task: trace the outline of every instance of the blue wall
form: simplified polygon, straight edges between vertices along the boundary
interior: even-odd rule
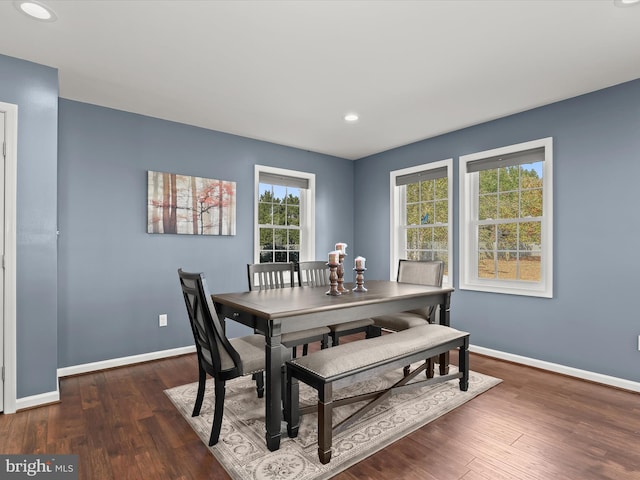
[[[640,169],[640,80],[413,144],[355,162],[67,100],[58,99],[57,70],[46,67],[0,55],[0,101],[19,105],[17,232],[17,365],[19,398],[56,391],[56,368],[173,348],[192,344],[177,281],[177,267],[205,271],[214,292],[246,289],[245,264],[252,261],[254,164],[258,164],[317,173],[316,256],[322,259],[338,240],[349,243],[349,252],[367,257],[367,279],[389,278],[389,171],[453,157],[456,179],[460,155],[549,136],[554,137],[554,222],[555,298],[543,299],[456,290],[452,307],[452,324],[471,332],[476,345],[640,382],[637,311],[632,301],[636,295],[638,263],[635,245],[640,235],[640,225],[634,213]],[[237,181],[237,235],[229,238],[146,234],[146,173],[148,169]],[[456,270],[458,241],[458,183],[454,182],[454,249]],[[168,313],[169,327],[158,328],[157,315]],[[61,232],[56,246],[56,224]],[[238,326],[230,334],[243,332]]]
[[[57,188],[58,82],[56,69],[0,55],[0,101],[18,105],[16,256],[16,346],[17,394],[18,398],[57,390],[57,254],[56,250]]]
[[[640,353],[637,348],[640,325],[636,300],[638,289],[640,223],[635,208],[638,204],[638,180],[640,176],[640,80],[631,82],[413,144],[356,161],[355,174],[359,184],[369,188],[359,190],[359,200],[355,208],[357,249],[367,258],[368,278],[389,278],[389,171],[454,157],[454,286],[458,287],[459,245],[458,159],[461,155],[550,136],[554,141],[554,299],[547,299],[457,290],[452,299],[452,325],[470,332],[474,345],[640,382]]]
[[[246,263],[253,263],[253,236],[254,164],[294,169],[316,174],[316,256],[322,260],[338,240],[353,244],[353,165],[351,161],[82,103],[60,99],[59,192],[59,367],[63,367],[184,346],[193,344],[176,270],[204,271],[213,292],[247,290]],[[237,182],[237,234],[233,236],[155,235],[146,233],[147,169]],[[168,327],[159,328],[157,316],[162,313],[168,314]],[[239,325],[229,322],[229,335],[245,333]]]

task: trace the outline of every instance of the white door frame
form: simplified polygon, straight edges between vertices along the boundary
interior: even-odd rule
[[[18,105],[0,102],[0,110],[5,114],[5,140],[6,144],[4,198],[5,214],[3,231],[5,252],[3,275],[4,275],[4,306],[3,310],[4,330],[3,338],[4,342],[4,365],[5,369],[4,390],[0,395],[4,393],[4,413],[15,413],[17,396],[16,367],[16,219],[17,175],[17,155]]]

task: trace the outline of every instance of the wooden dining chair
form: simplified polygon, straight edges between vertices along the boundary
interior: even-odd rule
[[[286,263],[276,262],[267,262],[269,263],[248,264],[247,268],[249,288],[250,291],[283,288],[293,288],[295,285],[295,266],[293,262]],[[297,332],[284,333],[281,337],[281,343],[286,347],[292,349],[292,355],[295,359],[298,345],[303,347],[303,355],[308,354],[308,344],[316,341],[320,341],[322,350],[327,347],[331,330],[327,327],[318,327]]]
[[[403,259],[399,261],[398,270],[397,281],[401,283],[410,283],[431,286],[441,287],[443,279],[444,265],[443,261],[416,261]],[[399,331],[428,323],[433,323],[433,318],[435,307],[431,306],[403,312],[373,318],[374,324],[377,327],[393,331]]]
[[[444,268],[444,262],[438,260],[434,261],[417,261],[400,259],[398,269],[397,281],[401,283],[409,283],[440,287],[442,286]],[[395,332],[401,331],[430,323],[433,323],[436,307],[432,306],[427,306],[421,308],[373,318],[374,324],[373,328],[378,329],[372,335],[380,335],[382,329]],[[433,378],[435,358],[427,360],[426,375]],[[405,367],[406,373],[409,367]]]
[[[257,384],[257,394],[260,399],[264,394],[265,344],[264,336],[255,334],[243,337],[228,339],[218,317],[203,273],[188,273],[179,268],[178,273],[196,347],[198,362],[198,390],[192,416],[198,416],[203,403],[207,373],[214,379],[215,391],[214,417],[208,446],[216,445],[220,434],[224,409],[225,389],[225,381],[246,375],[252,375]]]
[[[298,263],[298,278],[299,286],[330,286],[330,270],[325,261],[305,261]],[[332,346],[338,345],[340,337],[361,332],[366,332],[368,337],[370,333],[370,328],[374,323],[373,319],[368,318],[329,326]]]

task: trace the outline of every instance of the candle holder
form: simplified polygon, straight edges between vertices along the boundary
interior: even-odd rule
[[[337,269],[337,289],[339,293],[346,293],[350,291],[344,287],[344,266],[343,264],[346,253],[340,252],[339,257],[339,263]]]
[[[342,294],[338,289],[338,280],[337,282],[338,277],[337,272],[339,263],[327,263],[330,269],[330,274],[329,278],[330,282],[330,290],[325,293],[328,295],[337,296]]]
[[[351,291],[356,292],[366,292],[367,290],[364,286],[364,278],[363,274],[366,269],[367,268],[353,268],[356,272],[356,282],[357,286]]]

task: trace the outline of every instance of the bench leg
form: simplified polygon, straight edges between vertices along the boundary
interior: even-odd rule
[[[291,375],[291,371],[287,369],[286,376],[286,394],[284,398],[286,398],[285,409],[285,418],[287,422],[287,433],[290,438],[295,438],[298,434],[300,417],[299,412],[299,380]]]
[[[318,407],[318,453],[319,459],[322,464],[326,464],[330,462],[331,457],[332,435],[332,384],[326,384],[317,391],[319,396]]]
[[[426,375],[428,379],[434,378],[435,360],[436,359],[433,357],[426,360],[426,365],[427,363],[425,370]]]
[[[449,372],[449,352],[448,352],[441,354],[439,357],[439,367],[440,375],[447,375]]]

